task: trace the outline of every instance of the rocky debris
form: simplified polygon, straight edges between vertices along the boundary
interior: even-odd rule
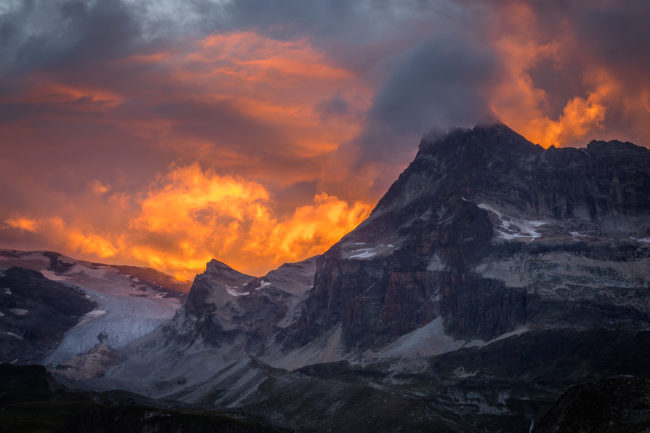
[[[103,377],[107,370],[116,365],[123,359],[120,353],[109,348],[106,344],[100,343],[91,349],[88,353],[76,356],[52,368],[52,372],[71,380],[77,380],[94,379]]]

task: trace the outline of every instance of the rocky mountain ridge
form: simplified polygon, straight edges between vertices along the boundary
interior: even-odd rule
[[[432,143],[424,141],[414,161],[394,183],[367,220],[324,254],[318,261],[314,287],[292,339],[285,342],[289,347],[307,342],[340,326],[346,350],[370,349],[424,326],[440,316],[444,321],[445,333],[456,338],[488,340],[524,326],[591,326],[603,320],[605,326],[649,327],[647,295],[650,272],[650,150],[625,142],[593,142],[585,149],[544,149],[529,142],[503,125],[456,131]]]
[[[209,408],[239,408],[299,431],[466,431],[511,432],[528,430],[570,385],[622,376],[649,378],[650,334],[650,150],[629,143],[593,142],[583,149],[542,149],[501,124],[454,131],[433,141],[423,140],[417,156],[380,201],[370,217],[319,257],[283,266],[261,278],[244,275],[213,259],[195,280],[186,300],[171,320],[121,348],[119,362],[102,376],[74,382],[90,389],[124,389],[153,398],[161,398]]]

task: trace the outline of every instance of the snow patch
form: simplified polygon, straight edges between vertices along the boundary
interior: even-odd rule
[[[3,291],[4,295],[12,295],[12,292],[10,288],[4,288]]]
[[[523,326],[518,328],[517,328],[512,331],[502,334],[499,335],[493,339],[485,343],[485,345],[488,345],[495,342],[514,336],[523,334],[530,331],[530,330],[527,326]]]
[[[20,340],[23,340],[23,337],[12,332],[7,331],[3,331],[3,333],[9,336],[16,338]]]
[[[43,269],[39,271],[43,276],[51,280],[56,281],[70,281],[69,277],[63,275],[59,275],[54,272],[47,269]]]
[[[434,254],[429,263],[426,269],[429,271],[443,271],[447,268],[445,264],[442,261],[438,254]]]
[[[254,289],[256,291],[260,290],[265,287],[267,287],[271,285],[271,283],[267,281],[261,280],[261,285]]]
[[[472,377],[476,375],[478,371],[466,371],[462,366],[455,369],[453,375],[459,378],[463,378]]]
[[[0,313],[0,318],[5,316],[5,314],[1,312]]]
[[[505,215],[488,204],[482,203],[477,206],[496,215],[498,219],[501,230],[497,229],[496,231],[501,238],[508,240],[523,238],[532,241],[542,236],[536,229],[547,223],[543,221],[533,220],[526,220]]]
[[[98,309],[96,309],[87,313],[83,316],[81,317],[79,323],[77,324],[83,324],[89,321],[96,319],[105,315],[106,311]]]
[[[28,314],[29,312],[30,311],[25,309],[19,308],[11,308],[9,311],[15,315],[18,316],[24,316]]]
[[[352,255],[351,255],[347,258],[351,259],[364,259],[373,257],[376,255],[376,251],[372,248],[366,248],[364,249],[359,249],[351,251]]]
[[[243,292],[238,292],[233,288],[229,286],[226,285],[225,288],[227,292],[228,293],[233,296],[236,297],[249,295],[250,293],[249,291]]]
[[[646,243],[650,243],[650,237],[639,238],[633,237],[629,237],[632,239],[641,242]]]

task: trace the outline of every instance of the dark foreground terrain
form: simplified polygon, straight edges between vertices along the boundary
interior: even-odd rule
[[[56,382],[42,366],[15,366],[8,364],[0,364],[0,430],[4,433],[46,433],[50,432],[85,433],[203,433],[212,432],[235,433],[270,433],[287,431],[270,426],[237,412],[227,413],[212,411],[200,411],[189,409],[170,408],[167,404],[150,400],[125,392],[109,392],[103,393],[75,392]]]

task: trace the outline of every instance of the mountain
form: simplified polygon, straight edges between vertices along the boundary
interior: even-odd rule
[[[187,290],[181,283],[153,269],[92,263],[73,259],[54,252],[0,250],[0,285],[3,291],[0,295],[0,337],[4,341],[0,354],[2,362],[39,363],[58,368],[59,373],[75,378],[99,376],[107,368],[120,360],[119,350],[129,342],[150,332],[173,316]]]
[[[580,424],[582,402],[576,406],[574,396],[598,405],[601,393],[579,392],[560,398],[572,386],[628,378],[631,398],[641,398],[635,389],[650,378],[650,150],[625,142],[590,142],[586,148],[541,148],[501,124],[454,131],[437,139],[423,139],[415,159],[391,187],[366,220],[322,255],[284,266],[258,278],[243,274],[214,259],[196,276],[189,293],[168,298],[172,292],[128,275],[117,267],[79,262],[53,254],[6,252],[0,258],[13,267],[16,260],[96,302],[44,361],[58,378],[88,390],[125,390],[147,397],[205,409],[240,410],[300,432],[517,432]],[[627,382],[616,382],[616,395],[626,395]]]
[[[423,141],[415,159],[384,196],[366,221],[326,252],[318,262],[314,286],[298,328],[285,344],[293,348],[341,327],[343,352],[381,349],[384,344],[438,320],[444,322],[444,335],[457,341],[487,341],[505,333],[535,327],[584,327],[647,328],[650,323],[647,300],[650,269],[650,150],[629,143],[592,141],[585,149],[563,148],[546,150],[531,143],[503,125],[454,131],[444,138],[431,142]]]
[[[140,394],[210,407],[241,408],[297,430],[330,431],[524,431],[543,415],[570,385],[616,376],[650,377],[650,178],[650,150],[629,143],[594,141],[585,148],[542,149],[501,124],[454,131],[435,140],[422,140],[417,156],[376,206],[369,218],[322,255],[300,263],[285,265],[261,278],[244,275],[215,260],[195,280],[186,301],[171,321],[121,349],[122,361],[101,378],[80,383],[94,389],[126,389]]]

